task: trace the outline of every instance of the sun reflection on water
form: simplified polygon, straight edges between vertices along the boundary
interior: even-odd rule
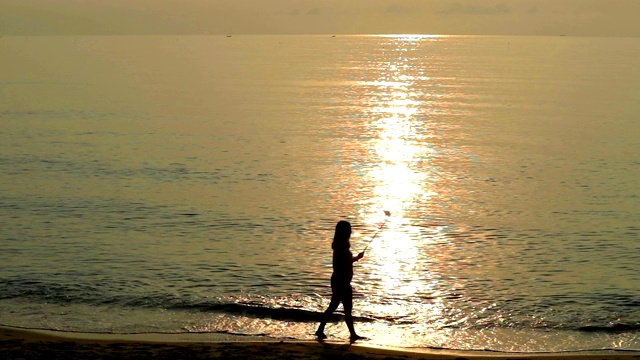
[[[433,172],[429,168],[429,160],[436,155],[435,147],[429,142],[436,136],[430,128],[429,120],[425,115],[427,107],[425,89],[420,87],[419,81],[424,78],[423,70],[416,65],[417,50],[419,41],[431,41],[430,38],[413,37],[389,38],[388,46],[394,45],[391,49],[386,49],[381,59],[377,59],[377,78],[367,82],[372,96],[364,98],[370,109],[368,125],[372,130],[369,153],[375,159],[374,164],[366,169],[365,181],[370,187],[369,197],[358,214],[369,224],[384,224],[368,251],[368,258],[363,264],[361,281],[370,297],[366,303],[364,310],[375,314],[384,314],[396,320],[421,314],[419,318],[437,319],[442,317],[444,306],[436,300],[430,303],[424,301],[425,295],[437,292],[439,278],[429,273],[428,258],[425,253],[429,240],[424,238],[419,227],[411,226],[419,212],[415,209],[430,204],[429,199],[438,195]],[[390,211],[391,216],[386,220],[382,210]],[[415,308],[406,305],[416,303]]]
[[[387,45],[392,47],[378,60],[376,78],[373,83],[377,83],[371,97],[365,100],[370,104],[370,127],[374,129],[370,151],[377,161],[376,165],[369,168],[366,181],[372,185],[372,197],[369,208],[362,209],[362,215],[371,223],[379,222],[380,209],[389,210],[396,220],[409,217],[415,204],[415,198],[436,195],[435,191],[428,188],[428,174],[421,170],[425,159],[435,150],[424,141],[432,136],[425,131],[428,127],[427,120],[419,115],[425,106],[420,87],[414,84],[422,71],[412,60],[412,55],[405,53],[417,50],[416,44],[427,37],[393,37]]]

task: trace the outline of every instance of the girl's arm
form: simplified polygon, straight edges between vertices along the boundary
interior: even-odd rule
[[[353,257],[352,258],[351,262],[356,262],[362,258],[363,258],[364,254],[364,251],[360,253],[357,256]]]

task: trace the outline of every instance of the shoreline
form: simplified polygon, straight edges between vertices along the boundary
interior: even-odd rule
[[[421,359],[515,359],[542,360],[565,359],[593,360],[597,359],[614,360],[640,359],[640,352],[630,351],[602,351],[551,353],[502,353],[498,352],[380,347],[364,344],[355,344],[351,345],[347,342],[331,341],[320,342],[314,341],[269,339],[236,335],[202,333],[198,334],[104,334],[65,332],[51,330],[29,329],[0,326],[0,358],[7,359],[188,359],[244,359],[249,358],[272,359],[387,359],[402,359],[406,360]]]

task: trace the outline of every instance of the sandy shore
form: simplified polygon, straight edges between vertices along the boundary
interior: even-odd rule
[[[229,336],[201,335],[171,335],[157,334],[123,335],[87,334],[21,329],[6,327],[0,327],[0,359],[191,359],[342,359],[401,359],[405,360],[420,359],[542,359],[548,360],[559,359],[605,360],[622,359],[640,359],[640,352],[611,352],[544,354],[516,354],[475,351],[413,350],[374,347],[363,345],[334,342],[294,341],[259,341],[249,338]]]

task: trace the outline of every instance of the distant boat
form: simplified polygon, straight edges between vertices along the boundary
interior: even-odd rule
[[[229,36],[229,38],[233,36],[231,35],[227,35],[228,38]]]

